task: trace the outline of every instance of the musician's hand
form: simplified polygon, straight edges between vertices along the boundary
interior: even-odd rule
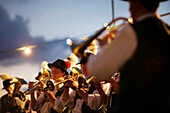
[[[47,87],[45,83],[41,82],[39,82],[39,88],[42,89],[46,88]]]
[[[78,88],[78,82],[77,82],[73,80],[67,80],[64,84],[64,86],[69,87],[74,87]]]
[[[64,77],[64,81],[65,80],[72,77],[71,75],[65,75]]]
[[[117,91],[118,93],[119,86],[117,82],[115,82],[117,81],[110,78],[110,79],[106,81],[110,82],[112,86],[116,93]]]

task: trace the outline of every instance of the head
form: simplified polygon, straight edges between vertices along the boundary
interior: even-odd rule
[[[43,77],[42,73],[40,72],[39,72],[37,77],[35,77],[35,79],[40,81]]]
[[[14,89],[14,85],[12,81],[12,79],[6,79],[8,80],[4,80],[3,83],[3,89],[4,89],[9,93],[7,94],[12,94]]]
[[[55,81],[59,81],[63,79],[64,75],[68,75],[67,68],[70,68],[67,66],[67,62],[64,61],[60,59],[56,60],[55,62],[51,63],[48,64],[48,66],[51,70],[52,77]]]
[[[42,61],[41,65],[41,69],[46,70],[44,69],[48,69],[48,62],[46,61]]]
[[[80,60],[80,63],[77,64],[81,64],[82,73],[83,73],[85,77],[89,75],[90,75],[90,73],[87,67],[87,62],[90,55],[94,55],[91,53],[86,53],[87,57],[83,59]]]
[[[165,1],[167,0],[122,0],[124,1],[128,1],[130,3],[130,7],[129,10],[133,19],[135,20],[140,16],[144,14],[150,13],[153,12],[151,13],[156,13],[157,10],[160,2]]]

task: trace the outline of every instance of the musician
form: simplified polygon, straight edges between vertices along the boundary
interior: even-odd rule
[[[130,6],[129,10],[134,23],[128,25],[116,33],[116,37],[110,44],[106,44],[96,56],[90,56],[88,63],[88,68],[92,74],[96,76],[96,78],[100,80],[104,80],[110,78],[115,71],[119,70],[121,75],[120,76],[119,95],[115,102],[115,104],[112,109],[114,113],[170,113],[170,86],[169,81],[170,77],[168,73],[170,68],[170,57],[168,52],[170,49],[170,27],[157,16],[157,11],[159,4],[166,0],[123,0],[129,2]]]
[[[69,81],[69,80],[65,82],[65,88],[62,96],[63,102],[64,104],[71,105],[69,106],[72,111],[72,113],[99,113],[103,112],[101,95],[99,94],[98,89],[102,92],[104,96],[108,96],[109,95],[110,87],[111,87],[109,83],[103,84],[96,88],[94,86],[93,81],[86,85],[84,82],[84,87],[80,86],[80,82],[77,83],[76,81]],[[90,53],[85,53],[87,54],[87,58],[81,60],[79,64],[81,64],[81,68],[84,75],[84,77],[91,75],[88,70],[86,65],[88,57],[92,54]],[[76,89],[70,93],[69,92],[69,87],[75,87]],[[80,81],[80,77],[79,80],[77,81]]]
[[[33,110],[38,111],[39,109],[41,113],[53,113],[62,112],[64,111],[64,107],[60,99],[60,97],[62,93],[62,88],[63,84],[60,84],[55,86],[53,91],[45,90],[45,92],[40,94],[40,95],[37,99],[36,101],[35,97],[33,92],[31,95],[31,102]],[[56,60],[55,62],[47,64],[49,65],[47,66],[51,69],[52,79],[56,82],[62,81],[64,79],[64,75],[68,75],[67,69],[68,67],[66,62],[60,59]],[[41,83],[40,82],[40,87],[43,89],[45,86],[45,84]]]
[[[35,77],[36,80],[40,81],[47,77],[51,78],[51,73],[48,66],[48,62],[46,61],[42,61],[41,65],[41,69],[39,73],[37,74],[39,75]],[[36,94],[38,98],[39,96],[42,92],[42,88],[41,90],[38,86],[36,92],[38,94]]]
[[[3,90],[4,88],[7,92],[7,94],[5,94],[5,95],[1,97],[0,102],[1,104],[0,113],[8,113],[6,112],[15,113],[25,113],[27,109],[29,104],[29,100],[23,101],[22,101],[18,98],[15,97],[13,101],[12,100],[13,95],[15,86],[15,82],[13,77],[12,79],[9,74],[5,73],[2,73],[2,75],[0,75],[2,80],[3,80]],[[19,96],[20,92],[20,91],[16,94],[19,94],[16,96]]]

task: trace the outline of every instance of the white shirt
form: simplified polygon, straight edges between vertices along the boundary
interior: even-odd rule
[[[72,90],[70,91],[69,89],[69,99],[67,101],[63,101],[63,104],[66,105],[71,108],[72,107],[73,107],[72,109],[72,113],[82,113],[82,107],[84,100],[82,99],[76,99],[76,103],[75,101],[76,93],[76,91]],[[88,106],[93,110],[97,110],[102,104],[101,97],[97,90],[94,90],[93,94],[88,94]],[[111,88],[111,84],[109,83],[104,83],[106,84],[102,84],[102,86],[101,86],[103,90],[107,96],[108,98],[109,96],[109,95]],[[106,106],[105,104],[104,108]],[[75,107],[74,105],[75,104]]]
[[[45,93],[43,93],[45,92],[41,93],[39,97],[37,99],[37,103],[35,107],[32,109],[39,110],[40,110],[41,113],[50,113],[52,107],[54,107],[52,108],[58,112],[62,112],[64,108],[64,105],[63,105],[60,97],[59,99],[57,98],[55,99],[54,106],[49,102],[51,101],[47,102],[44,103],[44,99]],[[52,92],[54,96],[58,90],[58,87],[55,87],[55,88]],[[60,87],[61,89],[61,86]]]
[[[123,28],[123,29],[116,33],[116,38],[109,44],[108,44],[102,48],[100,52],[95,56],[90,55],[87,65],[88,69],[92,75],[93,75],[99,80],[106,80],[108,79],[123,66],[126,62],[126,61],[130,59],[134,53],[138,45],[137,36],[132,26],[130,25],[128,25]],[[136,21],[138,22],[150,17],[155,17],[155,16],[159,17],[154,13],[148,13],[138,17]]]
[[[88,69],[92,75],[93,75],[99,80],[106,80],[110,78],[114,73],[118,71],[123,64],[132,56],[137,46],[137,37],[134,30],[131,25],[128,25],[120,31],[116,33],[116,37],[111,43],[104,46],[99,53],[95,56],[90,56],[87,64],[88,68]]]

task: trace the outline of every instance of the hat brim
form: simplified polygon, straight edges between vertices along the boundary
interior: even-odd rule
[[[52,63],[48,63],[48,66],[51,70]]]
[[[48,66],[51,70],[51,68],[52,66],[57,67],[51,63],[49,63]],[[67,76],[68,74],[67,70],[63,70],[66,74]]]

